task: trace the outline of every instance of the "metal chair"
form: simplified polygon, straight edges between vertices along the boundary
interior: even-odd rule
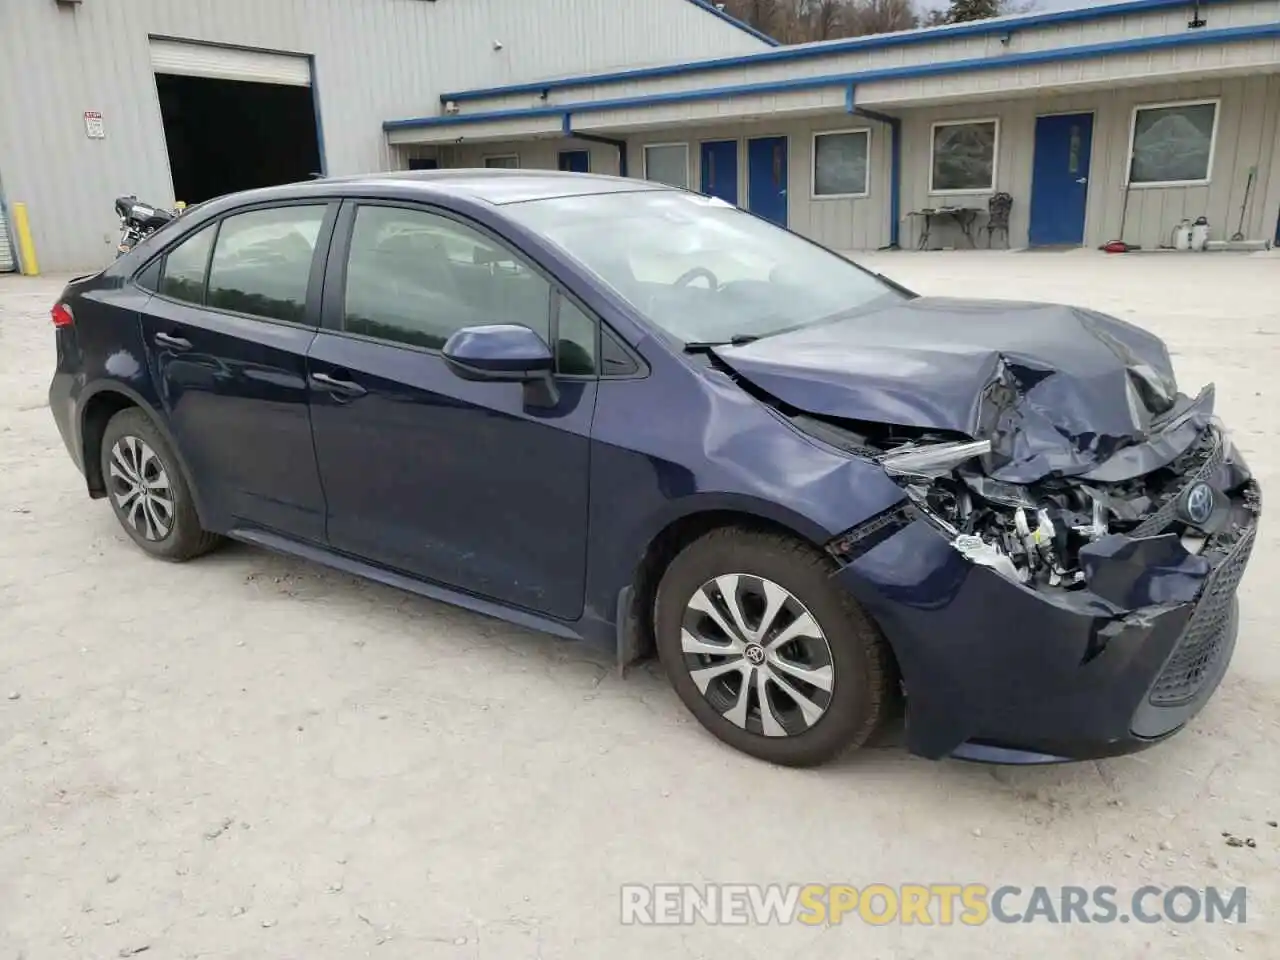
[[[1009,245],[1009,216],[1014,201],[1012,196],[1006,192],[997,192],[990,197],[988,204],[988,220],[985,226],[988,237],[988,247],[991,248],[993,234],[997,231],[1002,231],[1005,237],[1006,249]]]

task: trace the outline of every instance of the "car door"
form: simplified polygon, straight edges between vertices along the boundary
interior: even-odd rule
[[[311,403],[316,452],[328,504],[327,533],[332,548],[450,587],[557,618],[574,619],[581,613],[585,572],[591,422],[596,398],[597,326],[544,275],[496,237],[445,212],[422,207],[370,202],[347,202],[339,219],[325,285],[324,325],[310,351]],[[554,401],[542,404],[522,384],[464,381],[449,371],[438,351],[458,328],[492,323],[523,324],[557,345],[561,367]]]
[[[324,540],[324,503],[312,442],[306,379],[306,354],[317,330],[323,262],[315,250],[325,248],[339,204],[310,201],[234,212],[186,237],[143,273],[153,277],[155,292],[143,315],[143,331],[152,371],[171,429],[208,508],[216,514],[219,527],[259,527],[319,543]]]

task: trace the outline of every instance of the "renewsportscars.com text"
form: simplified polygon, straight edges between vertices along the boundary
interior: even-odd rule
[[[621,890],[621,923],[628,925],[734,924],[779,924],[834,925],[852,921],[871,925],[978,926],[993,922],[1002,924],[1215,923],[1245,923],[1247,894],[1245,887],[1142,886],[1124,893],[1113,886],[1028,886],[946,883],[853,886],[841,884],[674,884],[624,885]]]

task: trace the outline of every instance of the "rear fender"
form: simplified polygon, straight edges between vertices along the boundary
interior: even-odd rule
[[[89,432],[86,415],[93,405],[93,398],[107,394],[114,394],[123,398],[146,414],[174,454],[190,491],[203,529],[213,529],[214,518],[209,517],[197,480],[190,469],[181,447],[170,430],[165,417],[140,393],[126,384],[114,380],[95,383],[85,388],[81,394],[78,406],[78,430],[81,442],[86,481],[90,496],[98,500],[106,496],[105,486],[102,480],[100,464],[102,429]]]

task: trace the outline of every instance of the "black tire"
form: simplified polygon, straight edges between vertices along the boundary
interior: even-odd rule
[[[865,743],[880,725],[892,701],[893,661],[883,637],[846,591],[833,582],[831,562],[812,547],[783,535],[723,527],[707,534],[685,548],[667,568],[658,589],[655,608],[655,637],[660,660],[678,695],[703,726],[724,742],[750,755],[777,764],[799,767],[819,765]],[[687,654],[682,645],[682,632],[689,624],[687,606],[698,591],[717,577],[733,573],[746,575],[748,585],[761,578],[781,587],[813,617],[825,639],[824,657],[829,654],[831,685],[829,693],[814,687],[796,687],[817,697],[830,697],[821,716],[809,726],[799,723],[790,735],[764,736],[760,699],[765,680],[746,698],[756,712],[743,715],[744,726],[733,722],[701,692],[690,671],[705,665],[725,664],[733,659]],[[769,686],[770,703],[791,704],[800,716],[799,703]],[[738,681],[755,686],[761,667],[756,667]],[[770,667],[773,676],[793,677]],[[782,711],[770,709],[772,719],[780,718]],[[765,639],[783,631],[764,633]],[[727,696],[736,697],[730,685]]]
[[[134,542],[151,556],[171,562],[188,561],[209,552],[221,542],[222,538],[201,528],[187,479],[169,444],[145,412],[133,406],[120,411],[108,422],[101,442],[101,468],[108,499],[121,526]],[[130,449],[149,449],[163,470],[172,512],[159,511],[147,516],[145,510],[136,509],[131,512],[121,502],[122,491],[128,490],[128,483],[112,470],[117,443],[123,442]],[[138,448],[134,440],[144,443],[146,448]],[[147,531],[163,534],[151,538]],[[147,465],[154,470],[154,464],[147,458]]]

